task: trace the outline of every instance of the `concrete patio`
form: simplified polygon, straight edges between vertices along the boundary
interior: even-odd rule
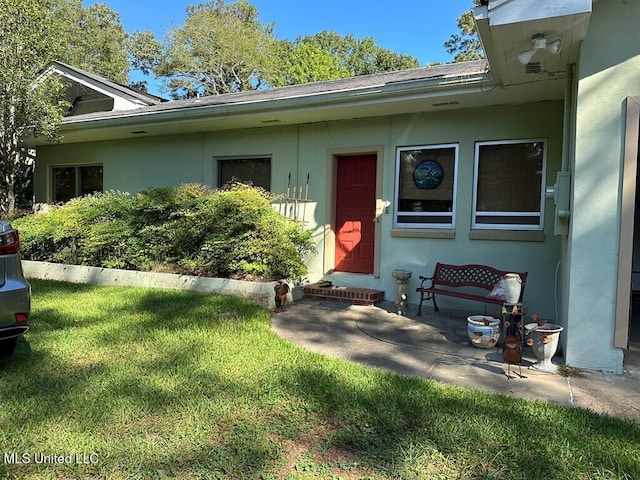
[[[535,371],[536,358],[529,347],[525,348],[522,362],[521,377],[517,366],[512,366],[510,379],[507,374],[508,366],[503,360],[502,350],[498,347],[487,349],[474,347],[470,342],[467,333],[467,316],[479,313],[444,309],[436,313],[426,307],[418,318],[416,305],[411,305],[407,316],[398,316],[393,302],[381,302],[374,307],[305,299],[286,306],[286,310],[273,315],[272,327],[280,336],[306,349],[333,357],[413,376],[419,376],[454,385],[476,388],[495,393],[552,402],[561,405],[586,408],[609,415],[640,420],[640,350],[631,349],[625,352],[625,375],[620,375],[566,368],[555,374]],[[560,351],[554,358],[554,363],[563,364]]]

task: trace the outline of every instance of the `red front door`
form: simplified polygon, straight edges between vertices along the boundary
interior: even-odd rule
[[[336,232],[335,271],[362,273],[373,273],[374,261],[374,256],[376,185],[376,176],[377,154],[368,154],[366,155],[344,156],[337,157]]]

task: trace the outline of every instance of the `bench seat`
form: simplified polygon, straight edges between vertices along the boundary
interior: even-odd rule
[[[502,270],[486,265],[477,264],[457,265],[437,263],[432,277],[420,276],[421,284],[416,290],[421,296],[418,315],[421,315],[421,310],[424,300],[432,300],[435,311],[439,311],[436,301],[436,296],[440,295],[453,297],[493,304],[502,305],[504,300],[487,296],[493,289],[503,276],[509,273],[517,273],[520,277],[522,286],[519,301],[522,300],[527,276],[527,272],[518,272]],[[481,294],[469,292],[467,286],[487,291]],[[430,281],[431,285],[425,285],[426,281]]]

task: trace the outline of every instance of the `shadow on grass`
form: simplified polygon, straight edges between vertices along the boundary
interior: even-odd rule
[[[223,324],[229,332],[241,322],[252,323],[260,313],[268,318],[260,307],[231,298],[158,290],[137,290],[125,301],[109,307],[108,321],[83,309],[82,298],[75,304],[73,295],[95,292],[106,297],[113,289],[79,286],[57,282],[35,282],[35,300],[29,337],[20,339],[14,356],[0,364],[0,430],[14,440],[3,447],[12,450],[26,444],[30,451],[45,448],[61,454],[72,448],[73,440],[67,444],[67,432],[80,437],[86,432],[93,432],[95,445],[127,443],[123,431],[142,437],[147,449],[137,450],[122,445],[109,453],[109,463],[132,475],[139,475],[133,469],[140,469],[142,478],[163,470],[189,470],[205,468],[220,472],[270,471],[279,455],[277,447],[260,428],[261,422],[239,416],[256,392],[242,380],[230,380],[223,363],[213,368],[202,368],[203,361],[211,362],[210,358],[216,347],[198,334],[219,330]],[[25,429],[59,439],[59,447],[43,446],[38,438],[21,438],[16,429]],[[38,297],[65,298],[72,305],[53,306],[36,301]],[[171,449],[162,446],[174,442],[182,434],[192,438]],[[0,477],[15,475],[11,465],[0,465]],[[215,436],[198,438],[209,427]],[[82,475],[95,472],[88,465]],[[49,425],[60,425],[62,430],[50,429]],[[109,305],[111,299],[103,298],[104,306]],[[27,469],[37,472],[37,466],[31,465]]]
[[[49,351],[29,349],[25,341],[17,355],[0,366],[1,409],[0,430],[4,435],[3,450],[61,455],[77,451],[97,452],[107,464],[108,474],[99,473],[102,465],[58,466],[50,467],[66,478],[83,478],[95,475],[99,478],[110,478],[115,471],[124,478],[153,478],[167,474],[175,478],[189,477],[199,471],[204,478],[239,478],[253,472],[272,472],[284,451],[273,441],[265,422],[261,418],[259,405],[253,410],[247,407],[254,398],[260,404],[254,390],[240,381],[232,381],[215,370],[204,371],[198,367],[200,345],[188,350],[181,344],[141,361],[135,360],[134,371],[120,369],[102,362],[79,365],[65,361]],[[35,478],[44,471],[42,466],[0,464],[0,479],[30,472]]]
[[[36,305],[28,341],[20,340],[15,357],[0,365],[0,429],[8,443],[3,448],[36,448],[46,441],[60,442],[59,449],[68,449],[69,436],[79,437],[75,444],[105,449],[109,465],[105,473],[90,466],[79,473],[107,477],[117,471],[124,477],[172,477],[253,478],[276,476],[286,456],[282,439],[317,435],[318,450],[341,449],[357,463],[387,478],[425,477],[428,472],[467,478],[590,478],[599,473],[601,478],[640,478],[640,425],[583,411],[503,397],[349,365],[304,352],[270,333],[262,308],[233,299],[171,291],[133,290],[127,300],[108,307],[110,322],[102,326],[100,315],[89,315],[71,301],[74,308]],[[73,297],[74,292],[107,294],[116,290],[47,282],[39,285],[35,295]],[[68,347],[77,339],[64,336],[73,331],[87,337],[87,352]],[[205,331],[225,338],[224,343],[212,344]],[[0,476],[16,475],[9,465],[0,465]],[[264,364],[247,362],[265,356]],[[76,310],[80,318],[68,317]],[[63,476],[76,477],[74,470]]]
[[[571,478],[579,471],[588,478],[596,471],[609,472],[607,478],[640,478],[640,461],[633,455],[624,455],[612,461],[610,449],[636,448],[640,438],[640,425],[633,422],[603,416],[580,409],[573,409],[540,402],[526,402],[519,399],[441,385],[434,382],[391,374],[373,374],[373,381],[358,385],[326,369],[301,369],[292,369],[291,376],[282,380],[287,390],[311,403],[322,412],[326,424],[336,426],[330,446],[349,450],[359,462],[377,469],[382,465],[394,476],[419,467],[407,454],[408,445],[427,451],[432,447],[454,463],[461,461],[474,469],[466,473],[471,478],[533,478],[558,479]]]

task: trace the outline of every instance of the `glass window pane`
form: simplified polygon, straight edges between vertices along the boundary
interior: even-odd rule
[[[53,180],[52,191],[52,198],[53,202],[66,202],[75,197],[76,188],[75,167],[57,167],[52,169],[52,176]]]
[[[543,160],[543,143],[539,142],[532,143],[489,145],[483,145],[479,147],[477,197],[477,212],[540,212]]]
[[[456,146],[404,147],[398,149],[397,158],[397,175],[396,224],[405,224],[405,226],[417,226],[421,224],[432,225],[451,225],[453,221],[456,156]]]
[[[219,169],[218,186],[220,187],[234,180],[240,181],[246,183],[251,183],[255,186],[261,187],[270,192],[271,169],[270,162],[270,158],[250,158],[248,159],[226,159],[218,161]]]
[[[531,229],[542,229],[542,218],[545,159],[545,142],[541,141],[501,142],[478,143],[476,150],[476,173],[474,227],[484,227]]]
[[[103,167],[100,165],[94,165],[92,166],[86,166],[80,167],[80,189],[77,193],[81,196],[103,191]]]
[[[478,214],[476,218],[476,223],[481,224],[508,225],[526,225],[537,226],[540,220],[539,216],[498,216],[484,215]]]

